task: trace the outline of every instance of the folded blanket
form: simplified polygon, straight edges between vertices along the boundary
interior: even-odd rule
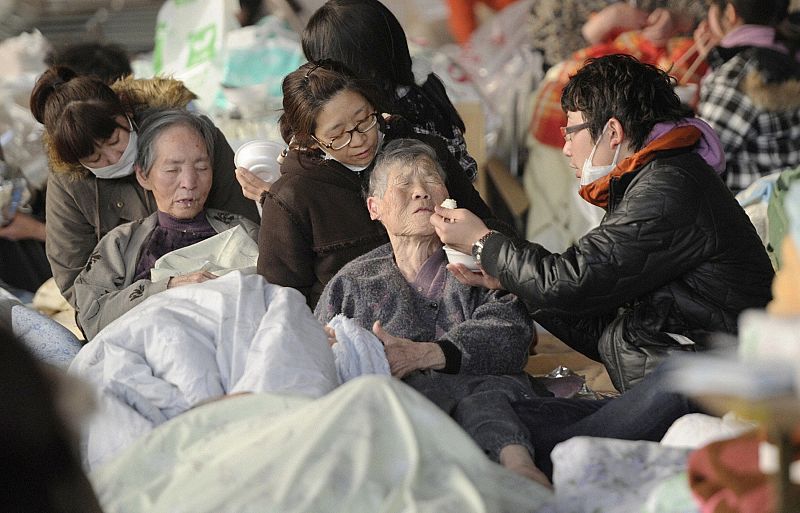
[[[18,337],[37,360],[61,368],[66,369],[81,347],[80,343],[72,333],[55,321],[24,305],[15,297],[4,289],[0,288],[0,324],[6,329],[10,330]]]
[[[209,271],[219,276],[238,269],[244,273],[255,273],[258,256],[258,247],[256,243],[242,226],[236,226],[200,242],[175,250],[164,255],[157,260],[151,272],[151,281],[159,281],[171,277],[201,271]]]

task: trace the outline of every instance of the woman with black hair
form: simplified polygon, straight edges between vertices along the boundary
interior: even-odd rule
[[[785,0],[714,0],[710,3],[707,20],[698,27],[695,38],[703,53],[707,53],[710,70],[701,83],[698,114],[712,126],[721,139],[726,157],[725,182],[734,194],[745,189],[761,177],[785,169],[794,168],[800,164],[800,140],[797,136],[800,122],[800,104],[796,91],[800,80],[799,37],[791,32],[788,17],[789,2]]]
[[[345,263],[389,241],[381,224],[371,220],[362,196],[367,177],[384,140],[413,137],[434,147],[447,176],[447,188],[460,205],[471,205],[480,218],[491,218],[491,212],[439,137],[414,132],[410,124],[401,117],[383,115],[379,98],[366,81],[358,80],[340,64],[328,61],[319,63],[307,63],[288,75],[283,82],[283,114],[280,119],[281,133],[289,148],[281,165],[281,176],[265,194],[259,238],[258,270],[270,283],[297,288],[304,294],[310,306],[314,306],[327,283]]]
[[[315,62],[328,59],[342,63],[358,78],[372,80],[376,85],[379,99],[387,111],[403,117],[417,134],[436,135],[445,140],[448,149],[471,181],[477,177],[477,162],[468,154],[464,137],[465,125],[450,100],[440,79],[431,73],[422,85],[417,85],[412,69],[412,62],[405,33],[398,20],[387,7],[377,0],[329,0],[311,16],[302,35],[303,52],[309,61]],[[237,168],[237,175],[246,196],[256,201],[270,186],[242,168]]]

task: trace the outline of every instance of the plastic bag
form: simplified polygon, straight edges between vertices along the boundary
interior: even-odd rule
[[[470,39],[468,47],[462,48],[451,45],[443,49],[457,69],[450,73],[461,72],[474,84],[488,110],[487,128],[496,132],[487,134],[487,142],[494,143],[487,146],[496,148],[496,155],[510,157],[512,172],[518,173],[518,165],[514,159],[523,145],[527,123],[524,115],[530,92],[534,90],[543,76],[543,59],[540,52],[532,47],[529,29],[531,7],[535,0],[520,0],[500,11],[476,30]]]
[[[209,111],[220,93],[220,87],[223,71],[225,37],[229,30],[237,26],[234,15],[236,4],[233,0],[167,0],[158,12],[153,57],[153,72],[158,75],[171,75],[185,83],[198,97],[198,106],[205,111]]]
[[[0,226],[6,226],[12,221],[18,210],[29,202],[30,196],[27,185],[27,181],[23,178],[18,176],[14,177],[9,165],[4,162],[0,161]]]
[[[13,167],[18,168],[33,190],[43,190],[48,174],[48,165],[41,141],[42,128],[30,112],[29,102],[31,91],[38,76],[46,69],[44,59],[49,49],[50,45],[41,33],[35,30],[5,40],[0,43],[0,60],[3,64],[3,73],[0,79],[0,141],[6,161]]]
[[[243,118],[252,118],[274,113],[282,108],[282,82],[285,76],[299,67],[305,61],[298,35],[289,29],[281,19],[273,16],[266,16],[256,25],[237,29],[229,32],[226,39],[226,51],[222,81],[223,91],[226,101],[234,105],[222,105],[225,109],[235,108],[238,115]]]

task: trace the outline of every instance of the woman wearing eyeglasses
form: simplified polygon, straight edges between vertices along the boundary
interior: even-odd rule
[[[264,199],[259,244],[258,271],[271,283],[295,288],[305,295],[309,305],[313,308],[326,284],[345,263],[387,242],[388,238],[381,224],[371,220],[362,195],[363,186],[374,160],[384,141],[400,138],[418,139],[434,147],[447,174],[447,188],[459,205],[474,211],[481,218],[491,218],[491,213],[457,162],[448,151],[445,142],[437,136],[416,134],[403,118],[380,114],[380,106],[370,85],[357,79],[342,66],[331,61],[307,63],[288,75],[283,82],[283,114],[279,120],[282,137],[290,145],[281,167],[281,177],[272,184]]]

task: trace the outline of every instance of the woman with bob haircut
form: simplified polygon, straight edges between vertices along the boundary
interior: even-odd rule
[[[440,79],[431,73],[422,85],[417,85],[412,69],[412,63],[405,32],[397,19],[387,7],[377,0],[329,0],[311,16],[302,35],[302,47],[305,56],[311,63],[329,59],[343,64],[357,77],[370,80],[377,85],[376,96],[387,111],[405,118],[416,134],[436,135],[445,140],[448,150],[464,170],[470,180],[474,181],[477,175],[477,162],[468,154],[464,137],[465,125],[450,100]],[[245,195],[256,201],[270,185],[241,167],[236,171]]]
[[[302,292],[311,306],[315,305],[325,285],[345,263],[387,242],[386,232],[380,224],[371,220],[362,197],[373,162],[384,140],[412,137],[433,146],[447,175],[447,188],[460,205],[471,205],[480,218],[489,218],[491,213],[460,166],[448,151],[444,141],[436,136],[415,133],[407,121],[399,117],[380,114],[380,105],[373,90],[363,81],[357,79],[340,64],[330,61],[307,63],[288,75],[283,82],[283,114],[279,120],[282,136],[289,146],[281,168],[281,176],[265,195],[260,233],[258,271],[271,283],[296,288]]]
[[[46,203],[46,250],[55,280],[65,298],[75,307],[73,284],[95,246],[103,236],[118,225],[146,217],[155,212],[156,206],[152,196],[137,183],[133,166],[137,153],[137,131],[146,112],[152,109],[183,109],[196,96],[179,81],[162,78],[135,80],[129,77],[108,86],[100,78],[78,75],[69,68],[55,66],[45,71],[38,79],[31,94],[30,105],[34,117],[45,126],[44,138],[51,169],[48,181]],[[209,195],[208,206],[244,216],[254,221],[259,219],[255,206],[243,196],[235,180],[232,150],[220,131],[214,127],[214,185]]]

